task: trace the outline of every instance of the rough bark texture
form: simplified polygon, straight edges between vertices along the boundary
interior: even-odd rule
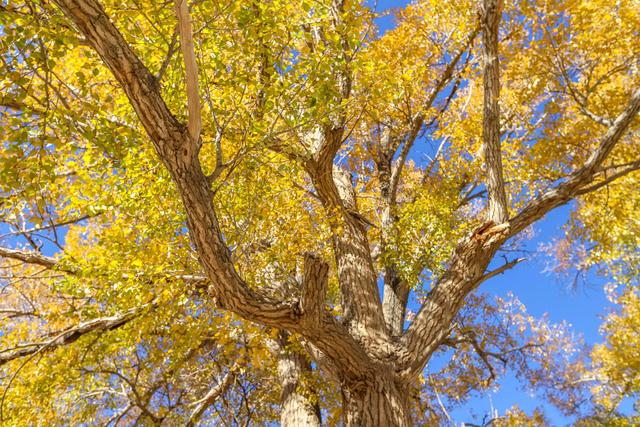
[[[399,275],[396,269],[392,266],[385,266],[383,273],[383,280],[384,284],[383,292],[384,296],[383,305],[383,311],[387,325],[392,336],[397,337],[402,335],[405,321],[409,292],[409,288]]]
[[[278,366],[278,376],[282,384],[281,407],[280,421],[282,427],[295,427],[299,426],[320,427],[321,423],[320,407],[317,402],[312,403],[304,392],[304,376],[309,374],[312,370],[310,362],[305,355],[291,347],[288,333],[281,331],[278,337],[276,351]]]
[[[499,79],[497,42],[500,7],[498,0],[484,0],[483,24],[485,63],[485,111],[484,134],[490,210],[489,219],[459,242],[449,261],[447,270],[435,284],[426,301],[407,331],[402,332],[407,291],[391,265],[385,272],[385,310],[378,293],[377,278],[367,237],[367,222],[358,214],[355,193],[348,174],[334,167],[334,159],[343,141],[345,118],[322,128],[304,164],[324,208],[333,231],[334,252],[342,299],[343,319],[338,319],[324,307],[327,276],[326,263],[311,256],[305,259],[305,279],[297,301],[281,301],[248,286],[236,271],[219,226],[209,182],[199,163],[199,145],[184,125],[172,115],[161,96],[156,80],[135,54],[96,0],[55,0],[67,17],[72,20],[121,85],[154,145],[159,157],[169,171],[182,198],[191,237],[209,281],[211,298],[220,306],[254,322],[300,334],[312,350],[309,354],[321,353],[317,360],[328,360],[342,387],[345,423],[350,426],[411,426],[408,391],[433,353],[449,334],[452,320],[468,295],[487,276],[486,268],[505,240],[519,232],[554,208],[598,185],[589,185],[598,177],[599,169],[640,109],[640,90],[634,93],[629,104],[612,124],[587,162],[559,184],[532,201],[508,222],[500,156],[499,131]],[[293,423],[313,422],[310,411],[292,393],[283,393],[285,416]],[[284,357],[282,372],[288,392],[297,389],[295,373],[307,369],[301,359]],[[392,230],[394,193],[398,180],[397,173],[395,178],[386,179],[388,207],[385,226]],[[350,94],[350,78],[342,68],[339,74],[341,93],[345,99]],[[102,329],[118,327],[128,320],[127,316],[99,323]],[[336,1],[334,19],[339,21],[342,2]],[[49,259],[24,259],[49,265]],[[384,167],[389,168],[396,146]],[[403,170],[401,161],[396,171]]]
[[[391,138],[387,138],[388,142],[384,144],[384,149],[378,155],[376,161],[378,172],[378,178],[380,182],[382,210],[381,219],[381,251],[384,255],[389,249],[396,230],[395,228],[397,220],[396,209],[396,190],[398,182],[394,179],[395,175],[392,170],[392,157],[396,150]],[[392,336],[400,336],[403,331],[409,292],[409,288],[400,276],[395,265],[387,260],[383,265],[383,312],[386,323]]]
[[[394,373],[388,370],[379,372],[375,377],[359,383],[345,383],[342,388],[343,398],[343,409],[345,425],[350,427],[363,426],[394,426],[403,427],[412,425],[409,407],[408,393],[409,387],[405,384],[396,381]]]
[[[507,220],[508,216],[506,195],[504,185],[500,144],[500,111],[499,102],[500,92],[498,35],[500,18],[502,7],[502,0],[484,0],[482,8],[482,25],[484,72],[484,107],[483,134],[484,152],[487,178],[486,183],[489,197],[487,218],[496,223],[501,223]]]

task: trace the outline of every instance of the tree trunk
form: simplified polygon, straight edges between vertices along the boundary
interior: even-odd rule
[[[390,330],[391,336],[400,336],[403,332],[409,293],[409,288],[401,278],[396,270],[393,266],[385,266],[383,273],[384,286],[383,301],[383,313],[387,324]]]
[[[279,378],[282,383],[281,410],[280,420],[282,427],[294,427],[298,426],[321,427],[321,422],[320,409],[318,403],[309,401],[309,394],[303,394],[303,375],[312,371],[311,364],[305,355],[289,347],[289,336],[286,332],[280,331],[278,339],[278,352],[277,356],[278,362],[278,374]]]
[[[391,374],[381,374],[375,378],[355,384],[342,384],[344,422],[347,427],[377,427],[381,426],[390,427],[403,427],[412,425],[409,403],[409,386],[396,383]]]

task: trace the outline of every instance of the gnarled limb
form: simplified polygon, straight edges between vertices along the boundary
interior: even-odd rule
[[[59,7],[76,25],[116,78],[125,92],[153,143],[160,158],[169,171],[181,196],[185,210],[191,238],[196,248],[205,272],[211,281],[210,292],[219,305],[245,318],[265,325],[301,333],[323,352],[341,364],[340,368],[347,375],[356,377],[374,369],[366,352],[328,312],[324,313],[321,326],[317,328],[303,328],[299,313],[289,302],[276,301],[250,288],[240,277],[235,269],[220,229],[213,203],[213,195],[207,178],[203,172],[198,159],[198,145],[193,142],[186,127],[171,114],[160,94],[156,80],[136,55],[113,24],[97,0],[55,0]],[[341,143],[342,129],[333,128],[328,131],[330,135],[319,151],[317,175],[332,198],[338,193],[331,177],[331,163]],[[375,275],[374,280],[369,286],[375,287]]]

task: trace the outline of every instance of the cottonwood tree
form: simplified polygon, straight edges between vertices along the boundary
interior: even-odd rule
[[[605,341],[594,346],[590,354],[591,364],[580,380],[588,384],[593,393],[594,413],[580,420],[578,425],[633,425],[638,423],[639,364],[640,360],[637,350],[640,334],[640,297],[638,293],[640,260],[637,213],[639,200],[634,196],[640,184],[636,173],[616,181],[606,192],[594,192],[580,200],[580,208],[573,213],[565,234],[548,248],[554,253],[553,270],[562,276],[567,277],[578,286],[588,270],[594,270],[609,279],[606,289],[609,299],[618,305],[607,317],[600,329]],[[633,403],[634,413],[621,414],[619,410],[624,400]]]
[[[482,283],[523,261],[510,255],[527,237],[533,224],[555,208],[608,190],[640,169],[637,114],[640,109],[639,42],[640,10],[636,1],[454,2],[418,1],[397,12],[397,27],[380,35],[375,26],[376,13],[363,1],[140,1],[57,0],[2,3],[2,170],[3,270],[2,397],[0,416],[9,422],[127,424],[262,424],[279,416],[283,425],[319,425],[324,412],[329,424],[387,426],[446,423],[448,414],[442,399],[462,399],[474,390],[485,389],[508,366],[536,385],[549,385],[551,399],[571,412],[582,399],[570,389],[581,369],[567,373],[563,389],[553,353],[572,346],[562,329],[528,317],[516,300],[493,301],[473,293]],[[450,365],[438,375],[422,375],[435,353],[449,348],[455,352]],[[418,300],[419,309],[410,313],[410,300]]]

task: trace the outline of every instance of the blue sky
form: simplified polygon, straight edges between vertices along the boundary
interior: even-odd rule
[[[607,280],[590,274],[587,284],[582,284],[576,289],[572,289],[569,279],[563,280],[550,273],[545,273],[545,264],[549,259],[540,254],[482,285],[481,290],[490,294],[505,297],[510,291],[524,303],[529,313],[537,317],[542,317],[546,312],[552,322],[568,321],[577,335],[581,334],[589,345],[601,341],[601,337],[598,331],[602,317],[614,307],[606,298],[603,286]],[[449,413],[459,426],[463,422],[475,421],[473,416],[488,413],[493,406],[501,414],[515,403],[528,412],[539,406],[544,407],[553,425],[565,425],[571,422],[552,407],[520,387],[518,382],[509,376],[501,380],[501,388],[497,391],[475,396],[466,404]],[[536,251],[541,244],[545,244],[562,235],[562,227],[567,221],[571,206],[566,206],[556,210],[535,225],[535,236],[527,245],[527,250]],[[404,6],[407,2],[403,0],[379,0],[378,10]],[[393,26],[393,18],[388,16],[377,20],[382,31]],[[9,230],[0,225],[0,236]],[[420,156],[420,147],[416,147],[417,152],[416,156]]]
[[[604,290],[605,279],[592,275],[588,277],[587,283],[581,283],[575,290],[571,285],[571,277],[564,280],[554,274],[545,272],[546,264],[549,260],[548,256],[540,254],[502,275],[487,282],[481,286],[481,291],[504,298],[511,291],[527,308],[528,313],[539,318],[546,313],[552,323],[568,322],[575,334],[581,335],[588,345],[601,341],[599,330],[603,316],[614,307],[607,299]],[[482,414],[490,411],[491,405],[501,414],[512,405],[517,404],[528,413],[538,407],[543,407],[553,426],[568,425],[571,421],[553,407],[523,388],[515,378],[508,376],[500,380],[501,388],[497,391],[475,396],[464,406],[452,411],[451,415],[458,423],[472,420],[471,413]],[[554,238],[562,235],[561,227],[567,222],[570,206],[558,208],[534,226],[536,235],[527,245],[528,249],[535,250],[542,244],[549,243]]]
[[[572,287],[572,278],[563,278],[545,271],[548,262],[552,261],[548,255],[531,253],[527,261],[482,285],[480,291],[505,298],[510,291],[527,307],[527,312],[536,317],[541,317],[546,314],[552,323],[568,322],[576,335],[581,335],[588,345],[603,341],[599,331],[603,317],[615,307],[607,300],[604,288],[607,279],[590,274],[585,283],[581,283],[577,288]],[[519,382],[512,376],[506,376],[500,380],[500,390],[475,395],[464,405],[449,412],[453,420],[458,426],[465,422],[477,422],[493,408],[501,415],[507,409],[516,404],[529,413],[537,407],[542,407],[553,426],[565,426],[572,422],[540,398],[523,389]],[[536,252],[542,244],[546,244],[563,235],[562,228],[569,218],[571,205],[558,208],[534,226],[535,234],[532,240],[527,243],[525,249]],[[403,0],[379,0],[376,7],[380,11],[404,6],[410,2]],[[394,20],[391,15],[376,20],[382,32],[394,26]],[[419,157],[421,148],[417,147],[414,156]]]

